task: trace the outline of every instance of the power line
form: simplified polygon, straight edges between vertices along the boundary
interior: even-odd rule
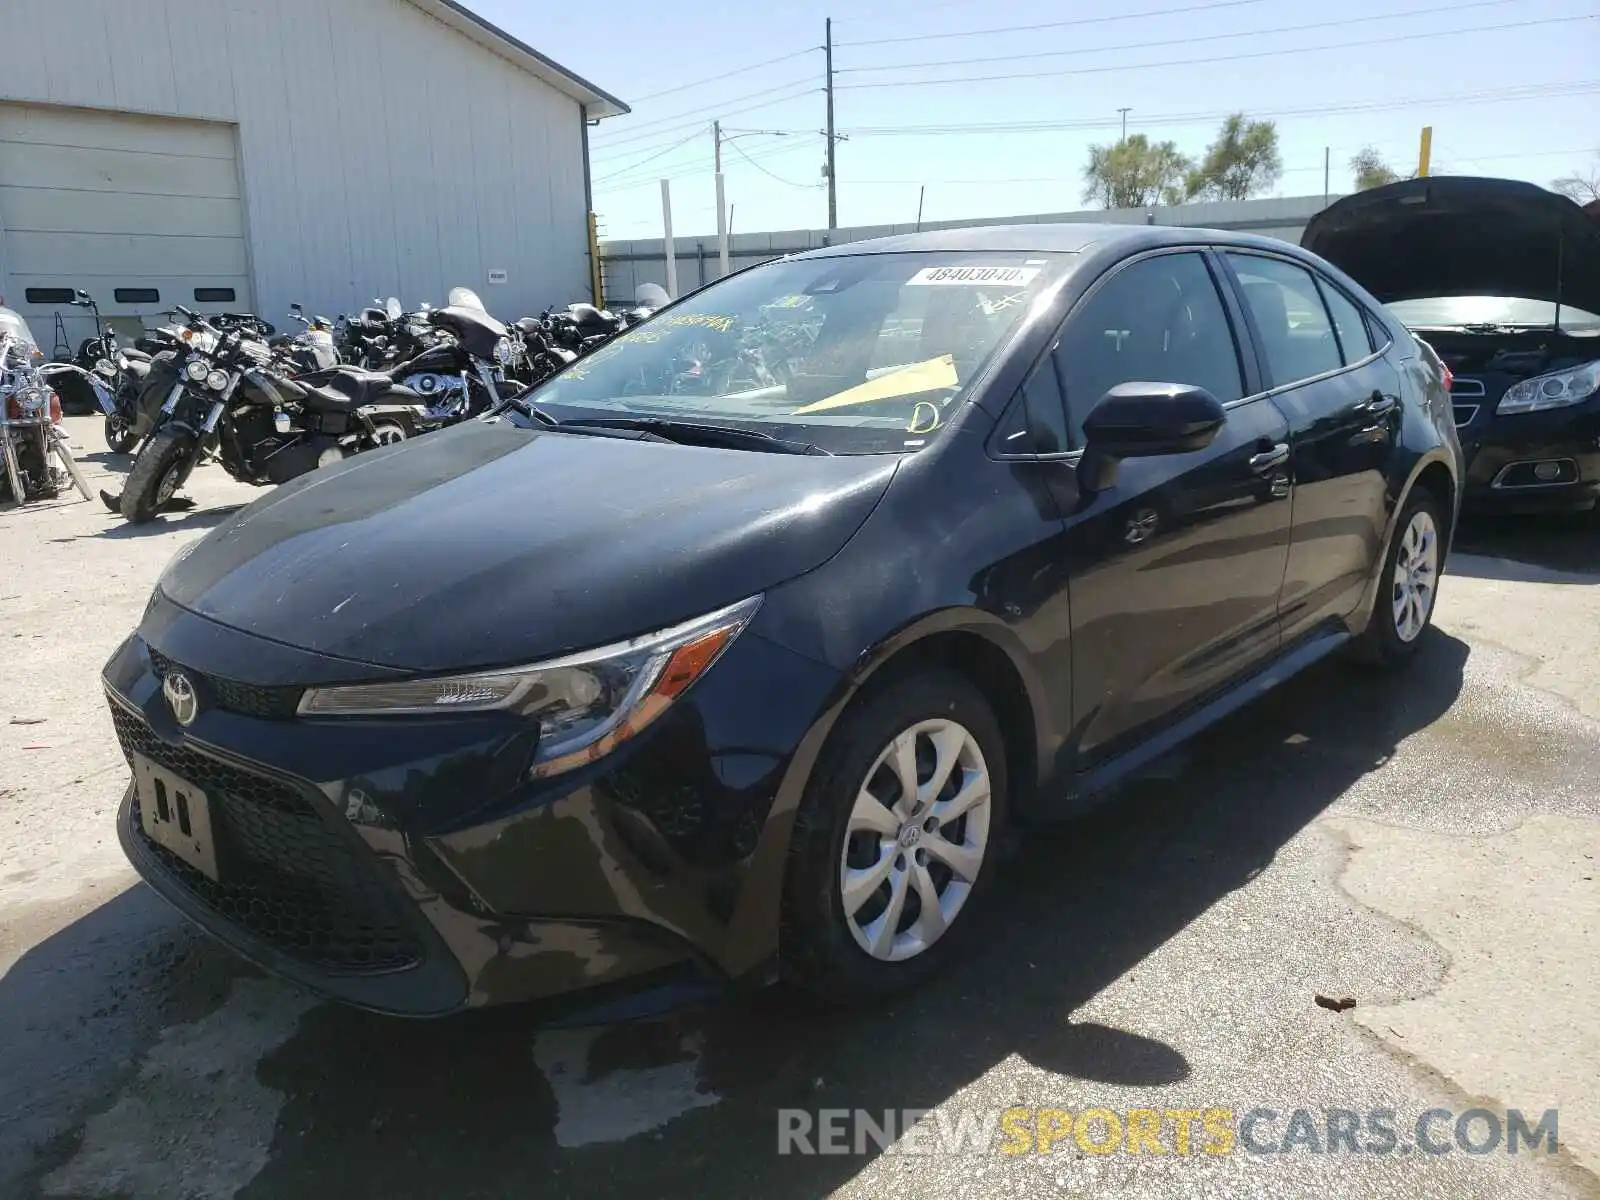
[[[792,144],[781,145],[767,150],[745,155],[747,161],[758,162],[776,158],[803,150],[815,151],[813,139],[822,135],[816,134],[809,138],[801,139]],[[606,195],[657,185],[661,176],[657,173],[651,173],[644,177],[632,178],[620,184],[613,181],[605,189]],[[680,163],[676,173],[664,176],[673,182],[691,178],[707,178],[711,175],[697,159],[695,163]]]
[[[669,154],[701,136],[702,130],[697,130],[686,137],[659,151],[608,174],[594,178],[593,183],[597,185],[605,182],[610,179],[623,175]]]
[[[1449,95],[1417,97],[1339,105],[1324,105],[1251,112],[1257,118],[1279,118],[1384,111],[1437,104],[1465,104],[1510,102],[1585,94],[1600,90],[1600,81],[1574,81],[1491,90],[1477,90]],[[852,137],[889,137],[1050,133],[1077,130],[1113,129],[1119,126],[1118,118],[1088,118],[1062,121],[1008,122],[984,122],[953,125],[855,126],[842,130]],[[1224,112],[1147,115],[1130,121],[1131,126],[1154,128],[1177,124],[1216,122],[1231,114]]]
[[[1503,6],[1517,0],[1469,0],[1463,3],[1452,3],[1417,9],[1393,11],[1304,24],[1157,40],[1016,54],[839,69],[841,75],[1042,59],[1182,45],[1314,30],[1447,12],[1457,12],[1467,9]]]
[[[725,113],[725,106],[737,104],[747,100],[758,99],[786,89],[792,89],[806,85],[808,91],[814,86],[810,78],[793,80],[739,96],[725,98],[716,102],[623,128],[620,136],[607,138],[603,144],[607,147],[634,140],[642,131],[703,114],[709,119],[712,114]]]
[[[1081,26],[1144,18],[1233,8],[1266,2],[1263,0],[1209,0],[1204,2],[1163,9],[1080,18],[1041,23],[945,33],[923,34],[835,43],[839,47],[894,44],[960,38]]]
[[[1041,78],[1053,78],[1101,73],[1122,72],[1190,65],[1209,65],[1221,62],[1243,61],[1366,47],[1427,39],[1433,40],[1456,35],[1493,32],[1600,19],[1592,14],[1577,15],[1458,29],[1447,29],[1315,46],[1214,56],[1203,59],[1189,59],[1089,67],[1060,71],[1034,72],[954,77],[941,79],[841,84],[839,88],[859,89],[904,88]]]
[[[821,46],[813,46],[742,67],[721,72],[715,75],[640,96],[631,99],[630,104],[637,104],[664,96],[674,94],[759,69],[795,59],[821,50]]]
[[[762,166],[754,159],[735,143],[728,143],[735,152],[749,164],[765,175],[784,185],[805,190],[813,190],[821,185],[797,183],[782,177]]]

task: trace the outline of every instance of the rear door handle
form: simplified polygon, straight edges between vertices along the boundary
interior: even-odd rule
[[[1282,467],[1288,462],[1291,447],[1285,443],[1280,443],[1267,450],[1254,454],[1249,460],[1250,469],[1259,474],[1265,474]]]
[[[1368,400],[1363,402],[1357,406],[1357,412],[1366,416],[1379,416],[1390,412],[1397,404],[1397,397],[1375,391]]]

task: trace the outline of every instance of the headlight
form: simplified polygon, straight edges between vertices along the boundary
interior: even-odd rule
[[[761,598],[756,596],[708,615],[645,636],[530,666],[421,679],[307,689],[297,711],[304,716],[388,716],[468,712],[509,711],[538,720],[540,734],[531,775],[546,778],[598,759],[651,724],[714,663],[755,614]]]
[[[1584,401],[1600,389],[1600,360],[1565,370],[1535,377],[1515,384],[1505,392],[1496,409],[1497,414],[1512,414],[1536,411],[1573,405]]]
[[[191,382],[203,382],[212,369],[209,362],[199,357],[195,357],[188,360],[184,367],[184,374]]]
[[[502,364],[509,364],[513,357],[513,351],[510,339],[502,338],[496,342],[494,353],[497,360]]]
[[[205,381],[208,388],[214,391],[221,391],[226,388],[229,381],[229,374],[219,369],[209,371]]]

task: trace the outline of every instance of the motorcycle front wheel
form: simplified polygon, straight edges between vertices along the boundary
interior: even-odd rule
[[[7,482],[11,498],[16,504],[21,505],[26,502],[27,496],[21,473],[14,441],[8,433],[0,433],[0,452],[3,452]]]
[[[76,488],[86,501],[93,498],[88,483],[74,457],[64,435],[59,430],[53,429],[50,434],[51,448],[66,470]]]
[[[138,438],[132,426],[120,413],[105,416],[104,422],[104,433],[107,446],[110,452],[118,454],[126,454],[137,444]]]
[[[192,434],[164,428],[151,436],[141,451],[127,479],[120,501],[120,512],[131,523],[144,523],[153,519],[162,506],[175,494],[194,466],[198,448]]]

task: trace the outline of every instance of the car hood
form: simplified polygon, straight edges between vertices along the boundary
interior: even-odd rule
[[[1592,312],[1600,311],[1600,220],[1566,197],[1522,181],[1464,177],[1432,177],[1405,181],[1343,197],[1311,219],[1301,239],[1302,246],[1338,266],[1384,303],[1416,298],[1475,295],[1512,297],[1561,302]]]
[[[364,454],[293,481],[235,515],[169,567],[158,585],[172,602],[224,625],[324,655],[425,672],[527,662],[648,632],[735,602],[819,566],[843,547],[881,497],[899,460],[887,457],[786,455],[529,430],[504,421],[470,422],[400,447]]]

